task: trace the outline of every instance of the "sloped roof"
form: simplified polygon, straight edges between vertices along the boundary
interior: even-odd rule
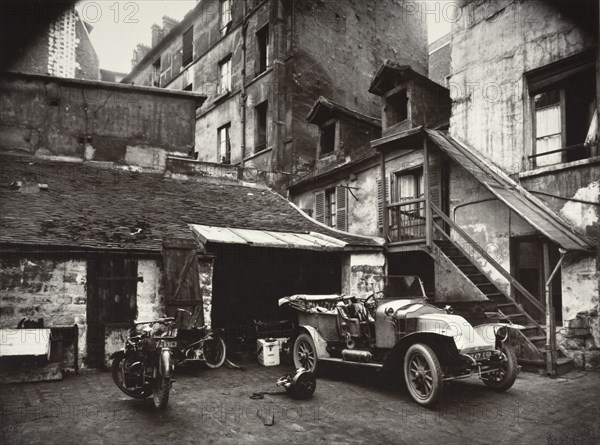
[[[397,82],[403,82],[411,80],[420,82],[428,85],[433,88],[448,91],[446,88],[440,85],[426,76],[413,70],[410,65],[402,65],[386,59],[381,66],[375,75],[371,83],[369,90],[370,93],[382,96],[394,87]]]
[[[587,251],[594,249],[594,244],[583,236],[575,232],[566,221],[548,207],[545,203],[534,196],[512,179],[480,153],[476,153],[473,149],[440,131],[424,129],[431,140],[451,158],[468,171],[485,187],[502,202],[518,214],[540,232],[566,250]]]
[[[332,118],[333,117],[341,115],[375,127],[381,128],[381,120],[375,117],[369,116],[360,112],[353,110],[342,105],[320,96],[314,104],[306,118],[308,122],[319,125]]]
[[[284,198],[269,189],[242,185],[229,182],[216,183],[167,179],[158,174],[135,173],[86,165],[9,156],[3,156],[0,192],[0,243],[7,244],[154,251],[161,251],[163,238],[194,238],[190,224],[281,232],[318,233],[346,242],[345,249],[380,248],[381,244],[373,238],[357,236],[330,229],[309,218]],[[9,185],[17,180],[32,183],[33,187],[18,187]],[[47,190],[38,190],[37,183],[48,184]],[[25,193],[29,189],[35,193]]]

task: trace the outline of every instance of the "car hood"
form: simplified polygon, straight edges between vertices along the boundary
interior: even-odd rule
[[[455,343],[458,350],[463,353],[468,353],[486,350],[495,349],[495,339],[489,339],[485,338],[478,333],[467,320],[460,316],[449,314],[425,314],[417,317],[417,332],[429,332],[451,337],[453,337]]]

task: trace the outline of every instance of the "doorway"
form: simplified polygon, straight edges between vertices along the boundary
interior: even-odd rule
[[[87,265],[87,298],[86,317],[87,321],[86,342],[87,347],[86,366],[93,368],[100,368],[104,367],[106,332],[107,326],[116,327],[130,327],[137,316],[137,259],[130,258],[120,255],[107,255],[90,256]]]
[[[558,247],[544,238],[539,236],[512,237],[510,242],[511,262],[511,273],[545,308],[545,277],[551,274],[560,257]],[[554,308],[556,324],[562,325],[562,302],[561,273],[560,268],[552,281],[552,299]],[[522,305],[525,311],[541,324],[545,324],[545,314],[536,309],[534,305],[513,288],[512,293],[515,300]],[[550,270],[544,271],[543,246],[545,241],[549,243],[549,258]]]

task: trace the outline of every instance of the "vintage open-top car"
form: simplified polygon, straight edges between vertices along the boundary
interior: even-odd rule
[[[506,391],[513,385],[519,371],[515,354],[508,342],[510,326],[498,323],[486,323],[474,327],[464,318],[428,303],[421,281],[417,276],[388,277],[384,290],[365,299],[335,295],[296,295],[279,300],[280,306],[289,306],[297,311],[299,330],[293,348],[294,365],[316,373],[319,362],[331,362],[379,368],[395,375],[403,375],[411,397],[419,404],[429,406],[438,401],[444,381],[478,375],[487,386],[497,391]]]

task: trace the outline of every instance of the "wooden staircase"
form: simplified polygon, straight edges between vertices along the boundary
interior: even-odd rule
[[[545,371],[545,353],[546,333],[545,328],[526,312],[523,307],[504,291],[493,283],[485,271],[475,262],[471,260],[462,247],[449,239],[434,241],[440,250],[481,292],[486,298],[496,303],[498,308],[498,314],[485,314],[492,318],[496,318],[500,321],[525,327],[519,331],[522,335],[520,339],[520,347],[517,354],[520,363],[524,369],[536,372]],[[564,357],[557,357],[557,374],[564,374],[572,369],[572,360]]]

